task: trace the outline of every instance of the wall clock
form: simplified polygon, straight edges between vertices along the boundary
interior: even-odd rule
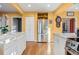
[[[56,27],[58,27],[59,29],[61,21],[61,17],[59,16],[57,16],[56,19]]]

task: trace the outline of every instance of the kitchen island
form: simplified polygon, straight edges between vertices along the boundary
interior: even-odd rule
[[[77,37],[75,33],[54,33],[54,55],[65,55],[65,46],[67,38],[73,38]]]
[[[25,33],[21,32],[16,32],[18,33],[8,33],[1,35],[0,36],[0,55],[21,55],[26,47],[26,38]]]

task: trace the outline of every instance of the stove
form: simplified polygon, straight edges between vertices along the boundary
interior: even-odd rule
[[[79,52],[79,38],[68,38],[68,40],[66,42],[66,47],[70,48],[77,52]]]

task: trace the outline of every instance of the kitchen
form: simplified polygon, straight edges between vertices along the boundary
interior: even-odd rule
[[[39,51],[40,48],[40,51],[44,49],[45,46],[47,50],[46,52],[48,52],[47,55],[67,55],[67,52],[71,54],[69,50],[65,47],[68,47],[69,46],[72,50],[77,49],[76,51],[77,53],[79,48],[78,45],[78,41],[77,43],[76,40],[77,42],[79,34],[78,32],[79,32],[78,30],[79,26],[78,22],[79,24],[79,15],[78,17],[79,13],[79,7],[78,9],[79,4],[78,3],[74,4],[76,3],[37,3],[39,4],[31,3],[2,3],[4,4],[0,4],[1,8],[0,6],[0,34],[1,38],[0,39],[1,43],[0,45],[3,47],[0,47],[0,52],[1,50],[0,54],[6,55],[5,54],[11,55],[11,54],[15,55],[19,55],[23,53],[25,53],[22,55],[26,55],[28,52],[30,55],[32,51],[29,53],[30,50],[33,50],[30,48],[29,50],[28,47],[30,47],[30,43],[35,46],[34,44],[38,44],[36,45]],[[44,44],[46,45],[42,48],[39,47],[43,44]],[[73,44],[77,47],[72,48]],[[38,53],[38,50],[37,53],[33,54],[34,55]],[[69,41],[70,43],[68,46]],[[76,42],[75,43],[74,44],[74,41]],[[32,45],[33,49],[34,49],[34,48]],[[42,52],[43,56],[44,54]],[[19,42],[18,44],[16,43]],[[26,50],[27,50],[29,51],[25,51]],[[41,56],[41,53],[39,53],[40,54]],[[72,41],[73,43],[71,43]],[[73,38],[73,41],[72,40]],[[15,44],[17,45],[14,45]]]

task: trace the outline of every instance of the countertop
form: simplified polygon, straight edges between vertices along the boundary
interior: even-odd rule
[[[54,33],[55,36],[58,36],[64,38],[79,38],[79,37],[76,37],[78,36],[74,33]]]
[[[11,33],[7,33],[0,36],[0,54],[3,55],[21,55],[26,47],[26,37],[24,32],[18,32],[14,33],[10,32]]]
[[[65,55],[65,48],[64,50],[66,42],[67,38],[76,38],[77,37],[75,33],[54,33],[54,54],[57,55]]]
[[[12,32],[8,33],[5,34],[1,35],[0,36],[0,44],[5,44],[14,40],[19,36],[19,37],[26,34],[22,32],[10,33]]]

